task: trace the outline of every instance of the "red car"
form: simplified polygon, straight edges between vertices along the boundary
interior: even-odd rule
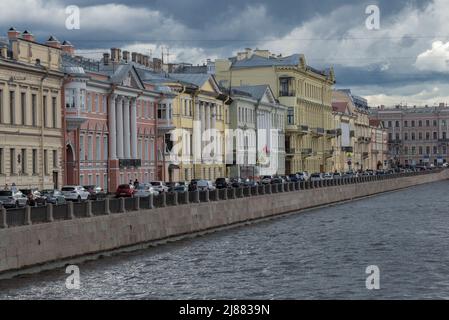
[[[132,186],[128,184],[122,184],[124,185],[119,185],[117,189],[115,194],[116,198],[125,197],[133,197],[136,190],[135,190],[134,186]]]

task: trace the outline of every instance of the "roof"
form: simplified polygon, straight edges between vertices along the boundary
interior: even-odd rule
[[[235,57],[230,58],[232,65],[233,70],[234,69],[244,68],[259,67],[284,66],[296,66],[300,65],[301,59],[302,54],[294,54],[289,56],[283,57],[281,56],[277,57],[273,56],[263,57],[254,53],[251,57],[239,60]],[[332,70],[329,67],[324,70],[319,70],[307,65],[307,69],[313,72],[324,76],[328,76]]]
[[[381,123],[381,120],[375,119],[369,119],[369,125],[375,127],[379,127]]]
[[[199,87],[201,87],[210,79],[211,75],[207,74],[197,73],[181,73],[183,74],[175,73],[170,73],[168,76],[173,79],[179,80],[184,82],[193,84]]]
[[[258,100],[262,99],[266,92],[269,87],[269,85],[256,85],[252,86],[244,86],[234,87],[231,89],[238,89],[236,90],[242,91],[248,93],[254,98]]]
[[[332,108],[334,112],[347,113],[348,103],[349,102],[332,102]]]

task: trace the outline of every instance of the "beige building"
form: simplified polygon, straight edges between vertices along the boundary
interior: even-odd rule
[[[42,189],[60,187],[62,180],[61,158],[63,139],[61,117],[61,91],[63,76],[60,68],[61,62],[61,49],[42,44],[36,43],[31,33],[27,32],[20,33],[11,27],[8,33],[8,40],[0,43],[0,169],[0,187],[15,184],[20,188],[37,188]]]
[[[332,94],[332,105],[338,117],[342,119],[337,128],[341,129],[341,137],[338,139],[334,139],[334,149],[339,149],[340,154],[337,160],[340,163],[335,166],[340,168],[344,167],[344,171],[349,170],[357,170],[376,169],[372,166],[371,159],[371,146],[372,134],[368,114],[368,105],[366,100],[360,97],[354,95],[348,90],[335,90]],[[344,118],[339,114],[346,113]],[[344,121],[347,118],[349,122]]]
[[[384,129],[382,121],[374,119],[370,119],[371,135],[371,139],[370,166],[371,168],[382,169],[386,169],[388,166],[388,132]]]
[[[215,70],[217,78],[224,87],[234,87],[252,85],[270,85],[278,102],[287,107],[287,118],[285,139],[286,159],[285,170],[287,174],[301,171],[318,172],[332,171],[333,166],[332,159],[333,155],[332,142],[334,131],[332,113],[332,87],[335,82],[333,69],[324,70],[317,70],[307,65],[304,55],[296,54],[285,57],[273,55],[267,50],[255,50],[247,49],[231,58],[222,60],[215,60]]]

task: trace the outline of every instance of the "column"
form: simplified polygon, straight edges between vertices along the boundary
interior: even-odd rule
[[[205,130],[208,131],[211,129],[211,104],[209,103],[208,102],[205,106]],[[208,140],[208,143],[210,140],[210,136],[209,131],[208,134],[206,136]]]
[[[123,114],[124,129],[123,130],[123,138],[124,156],[127,160],[131,158],[131,146],[130,119],[130,103],[129,98],[125,97],[124,99]]]
[[[116,111],[117,136],[117,156],[120,160],[124,158],[123,137],[123,99],[120,95],[117,100]]]
[[[116,95],[111,95],[109,99],[109,120],[109,131],[110,159],[115,160],[117,159],[117,143],[116,138],[117,134],[116,125]]]
[[[201,102],[200,103],[200,111],[201,129],[201,154],[204,147],[203,134],[205,130],[205,104]]]
[[[135,98],[131,100],[131,154],[133,159],[137,159],[138,155],[137,150],[137,99]]]

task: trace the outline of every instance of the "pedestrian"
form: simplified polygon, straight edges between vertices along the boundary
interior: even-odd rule
[[[137,189],[139,186],[139,182],[137,178],[134,183],[134,187]]]
[[[13,182],[11,187],[11,191],[14,193],[18,192],[17,191],[17,187],[15,183]]]
[[[4,191],[9,191],[9,186],[6,182],[4,189]]]

